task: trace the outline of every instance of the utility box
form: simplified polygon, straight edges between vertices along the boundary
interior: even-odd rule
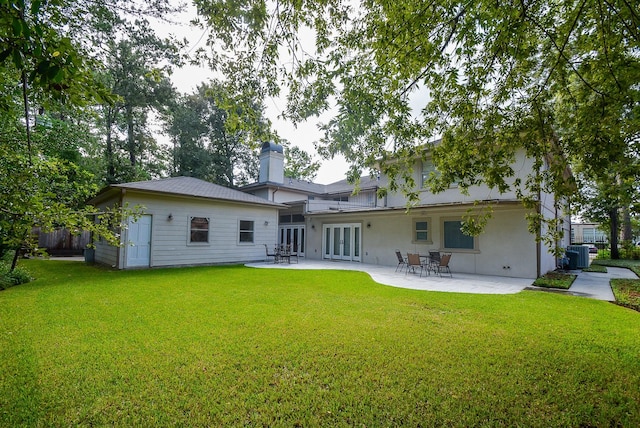
[[[578,267],[578,263],[579,253],[575,251],[566,251],[566,254],[569,260],[569,270],[576,270]]]
[[[94,263],[95,261],[95,249],[89,248],[87,248],[83,250],[84,255],[84,259],[86,263]]]
[[[589,249],[587,246],[579,245],[571,245],[567,247],[567,252],[571,251],[578,253],[577,266],[578,269],[581,269],[589,267],[589,261],[590,263],[589,254]]]

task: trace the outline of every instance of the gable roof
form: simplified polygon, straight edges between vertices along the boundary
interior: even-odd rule
[[[284,207],[284,205],[277,203],[246,193],[199,179],[192,177],[185,177],[181,176],[162,179],[116,184],[111,185],[103,190],[89,202],[94,202],[108,197],[113,194],[115,189],[127,189],[153,193],[163,194],[187,197],[192,197],[243,203],[255,205],[265,205],[280,208]]]

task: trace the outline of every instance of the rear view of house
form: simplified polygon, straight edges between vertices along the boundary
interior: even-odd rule
[[[546,218],[559,220],[565,230],[565,242],[557,242],[558,247],[569,245],[569,218],[561,212],[561,203],[551,194],[537,195],[538,206],[534,209],[525,208],[514,190],[503,193],[485,186],[477,186],[469,189],[469,195],[462,194],[455,183],[442,193],[433,194],[426,187],[426,181],[430,174],[437,173],[427,152],[426,160],[416,159],[412,171],[414,182],[418,183],[420,201],[407,211],[407,199],[403,194],[391,192],[381,199],[376,192],[388,183],[384,176],[362,177],[358,192],[354,194],[354,186],[345,180],[327,185],[318,184],[285,177],[283,171],[283,147],[266,142],[262,148],[260,181],[240,189],[256,196],[286,205],[281,211],[277,241],[284,244],[294,244],[303,249],[304,256],[311,259],[355,262],[393,266],[397,263],[395,250],[425,254],[431,251],[452,253],[450,268],[455,272],[530,278],[534,278],[556,267],[557,261],[552,248],[536,240],[536,236],[530,232],[526,217],[537,210]],[[480,236],[466,236],[461,229],[463,219],[470,208],[477,209],[491,205],[493,214]],[[523,179],[534,167],[534,162],[521,151],[514,162],[515,179]]]

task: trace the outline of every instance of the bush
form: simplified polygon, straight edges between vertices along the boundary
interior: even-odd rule
[[[12,286],[18,285],[30,282],[33,279],[28,271],[18,266],[12,271],[10,271],[10,263],[0,261],[0,290],[8,288]]]

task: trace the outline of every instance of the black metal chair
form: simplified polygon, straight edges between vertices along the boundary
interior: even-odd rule
[[[281,244],[278,251],[278,258],[280,262],[284,262],[286,260],[290,265],[291,261],[291,245],[285,244]]]
[[[278,252],[275,248],[271,254],[269,251],[268,245],[264,244],[265,248],[266,255],[267,257],[266,261],[269,261],[269,257],[272,257],[274,262],[274,263],[278,263]]]
[[[429,251],[429,257],[427,269],[432,271],[433,269],[434,273],[438,273],[438,267],[440,263],[441,257],[440,252],[438,251]]]
[[[402,255],[400,251],[401,250],[395,250],[395,254],[396,254],[398,260],[398,264],[396,268],[396,273],[400,268],[400,272],[407,265],[407,261]]]

